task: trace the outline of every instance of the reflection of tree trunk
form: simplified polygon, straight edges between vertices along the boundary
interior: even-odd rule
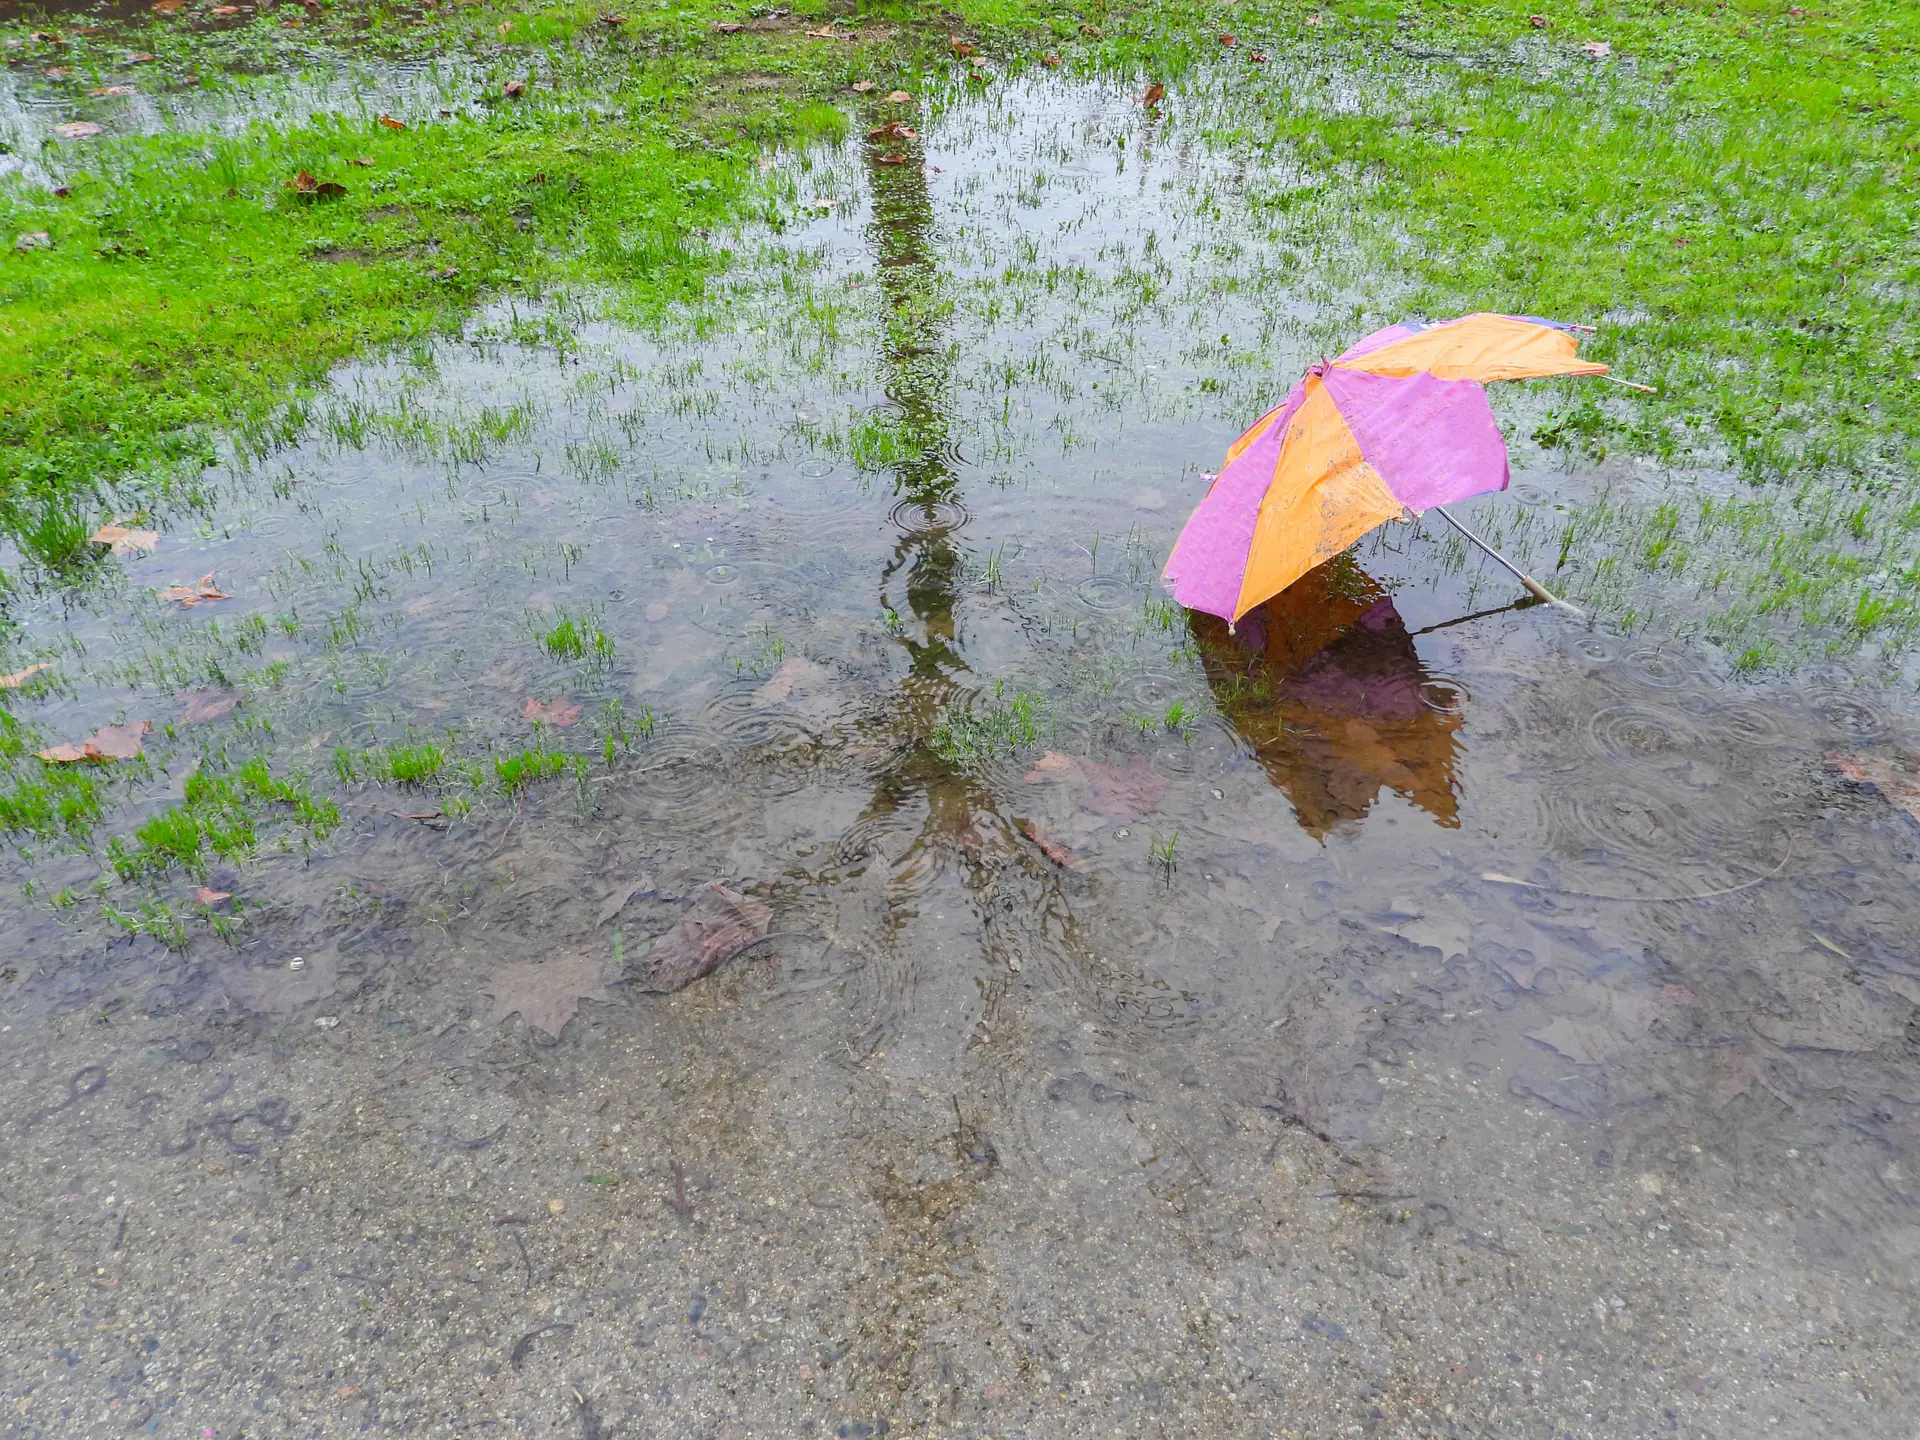
[[[902,531],[881,580],[881,602],[902,616],[901,638],[911,664],[896,713],[906,746],[879,783],[868,813],[898,810],[920,792],[930,809],[921,842],[943,839],[972,847],[979,841],[970,819],[986,798],[931,747],[933,729],[957,692],[956,677],[968,669],[956,646],[953,607],[964,559],[950,532],[958,493],[947,411],[952,368],[945,336],[946,300],[934,251],[935,220],[919,138],[876,133],[865,144],[873,216],[868,229],[884,303],[881,359],[890,409],[882,418],[901,457],[892,468]]]

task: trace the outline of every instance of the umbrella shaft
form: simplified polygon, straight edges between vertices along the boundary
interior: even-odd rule
[[[1430,508],[1463,536],[1513,574],[1529,592],[1544,601],[1578,613],[1577,608],[1554,595],[1441,507],[1436,505]]]

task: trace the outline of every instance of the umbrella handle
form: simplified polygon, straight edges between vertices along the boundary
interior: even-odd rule
[[[1491,557],[1515,576],[1527,591],[1538,599],[1579,616],[1584,614],[1579,608],[1553,594],[1438,505],[1429,507],[1464,537]]]

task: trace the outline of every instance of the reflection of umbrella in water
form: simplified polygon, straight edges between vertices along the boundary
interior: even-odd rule
[[[1206,673],[1220,708],[1250,745],[1272,782],[1289,794],[1301,827],[1319,838],[1341,822],[1365,817],[1382,789],[1397,792],[1450,828],[1459,825],[1453,770],[1462,716],[1459,692],[1427,675],[1408,630],[1383,588],[1342,556],[1315,569],[1241,618],[1231,633],[1225,621],[1197,610],[1189,615]]]

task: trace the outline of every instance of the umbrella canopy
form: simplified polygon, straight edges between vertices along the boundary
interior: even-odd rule
[[[1507,486],[1508,456],[1482,382],[1566,374],[1605,374],[1608,367],[1578,360],[1573,327],[1542,319],[1482,313],[1431,326],[1403,322],[1369,336],[1329,363],[1313,366],[1282,404],[1257,420],[1229,449],[1222,470],[1189,520],[1165,568],[1165,577],[1180,604],[1233,621],[1387,520]]]

